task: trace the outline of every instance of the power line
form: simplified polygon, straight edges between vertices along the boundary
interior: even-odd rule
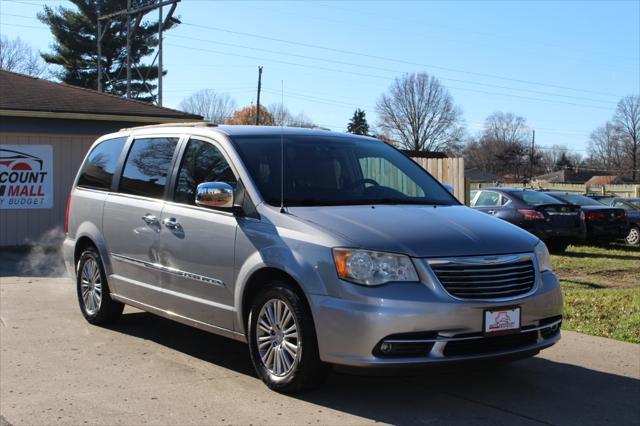
[[[227,52],[210,49],[193,47],[194,46],[186,46],[171,44],[171,46],[192,50],[219,54],[223,55],[263,61],[280,63],[293,66],[317,69],[334,72],[380,79],[390,81],[389,77],[357,72],[325,67],[313,66],[286,61],[279,60]],[[588,105],[563,101],[529,97],[492,92],[488,91],[450,86],[449,88],[464,91],[486,94],[490,95],[508,97],[532,101],[569,105],[588,108],[592,108],[606,110],[610,110],[612,108],[593,105]]]
[[[392,72],[396,74],[403,73],[405,71],[356,63],[298,54],[287,52],[278,51],[237,44],[184,36],[180,36],[172,34],[171,37],[176,38],[215,44],[244,49],[276,54],[285,56],[289,56],[326,62],[363,68]],[[588,101],[594,102],[605,103],[612,107],[616,106],[608,101],[604,101],[597,99],[574,96],[526,89],[522,89],[511,87],[473,81],[448,78],[438,77],[439,80],[472,84],[476,85],[530,93]]]
[[[295,16],[307,19],[331,22],[354,27],[358,27],[383,31],[396,34],[406,35],[428,39],[430,41],[436,39],[451,43],[467,45],[473,45],[485,47],[489,47],[495,50],[511,52],[532,56],[545,56],[557,59],[566,59],[566,56],[554,54],[546,52],[542,53],[510,48],[498,47],[492,44],[480,43],[473,40],[464,40],[454,39],[432,34],[427,34],[396,28],[382,27],[384,26],[366,24],[359,22],[352,22],[324,17],[307,15],[289,11],[284,11],[271,8],[260,8],[252,5],[252,10],[260,10],[265,12],[274,14]],[[620,66],[615,67],[603,65],[599,62],[591,60],[584,60],[583,58],[582,62],[596,64],[607,69],[618,69]],[[622,67],[629,68],[633,66],[627,63]]]
[[[552,43],[548,43],[535,40],[519,38],[509,35],[490,33],[478,31],[471,31],[467,28],[447,26],[440,24],[430,22],[427,24],[431,27],[437,27],[456,31],[457,32],[465,32],[470,34],[474,34],[482,36],[521,42],[524,43],[536,44],[542,46],[558,48],[591,54],[613,57],[620,59],[628,59],[621,55],[615,55],[608,52],[598,51],[566,46]],[[391,17],[387,15],[378,14],[362,8],[357,10],[341,7],[336,7],[335,3],[331,3],[331,8],[348,12],[349,13],[356,13],[360,15],[365,14],[372,16],[382,17],[386,20],[394,20],[400,22],[409,22],[425,26],[425,22],[411,19]]]
[[[549,87],[559,89],[595,94],[620,98],[622,95],[584,89],[580,89],[566,86],[537,82],[477,72],[446,67],[391,58],[342,49],[333,48],[283,39],[256,34],[241,32],[218,27],[183,22],[184,25],[232,34],[272,41],[316,49],[370,58],[380,60],[437,69],[465,74],[526,84]]]

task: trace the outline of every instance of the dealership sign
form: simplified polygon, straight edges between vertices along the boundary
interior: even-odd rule
[[[52,147],[48,145],[4,145],[0,146],[0,209],[29,209],[52,208],[54,203],[53,184],[53,162]]]

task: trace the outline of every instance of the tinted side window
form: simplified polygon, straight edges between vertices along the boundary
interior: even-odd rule
[[[178,140],[178,138],[149,138],[147,139],[136,139],[133,143],[126,161],[120,182],[119,192],[155,198],[162,198],[170,166]]]
[[[89,154],[82,168],[78,182],[78,186],[97,189],[109,190],[111,186],[112,180],[118,161],[120,155],[127,138],[116,138],[114,139],[106,140],[98,144]]]
[[[237,180],[232,170],[222,154],[215,146],[207,142],[195,139],[191,139],[186,147],[179,170],[176,185],[174,196],[174,201],[187,204],[195,205],[195,196],[197,185],[204,182],[224,182],[229,184],[235,188]]]

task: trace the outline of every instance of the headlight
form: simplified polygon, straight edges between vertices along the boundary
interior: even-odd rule
[[[551,258],[549,252],[544,242],[540,241],[536,246],[534,250],[538,265],[539,272],[547,271],[552,271]]]
[[[418,275],[412,262],[408,256],[389,253],[364,250],[336,248],[332,250],[338,276],[342,279],[359,284],[372,286],[379,285],[389,282],[418,282]]]

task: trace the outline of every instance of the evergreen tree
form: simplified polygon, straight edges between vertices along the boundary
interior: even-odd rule
[[[567,168],[572,168],[573,166],[572,162],[571,161],[567,156],[565,152],[562,152],[560,157],[556,162],[555,166],[555,170],[561,170]]]
[[[97,24],[98,12],[103,15],[127,9],[127,0],[70,0],[76,8],[68,8],[61,6],[54,8],[47,6],[38,15],[39,20],[49,26],[54,38],[51,52],[42,54],[43,59],[49,63],[62,68],[54,75],[65,83],[91,89],[97,89]],[[102,66],[103,72],[102,83],[103,91],[121,96],[126,96],[126,54],[127,20],[126,16],[119,16],[108,21],[102,20]],[[151,94],[157,86],[151,83],[159,78],[157,67],[143,64],[142,59],[152,54],[158,43],[157,35],[158,23],[143,21],[136,28],[131,41],[132,53],[132,77],[131,88],[132,98],[148,101],[152,100]],[[132,0],[130,5],[133,9],[153,2],[155,0]],[[132,15],[132,28],[136,27],[137,16]],[[175,24],[170,21],[165,29],[171,28]],[[146,85],[139,75],[146,76]]]
[[[350,133],[360,135],[369,135],[369,126],[366,119],[366,115],[364,111],[357,108],[352,118],[349,123],[346,130]]]

